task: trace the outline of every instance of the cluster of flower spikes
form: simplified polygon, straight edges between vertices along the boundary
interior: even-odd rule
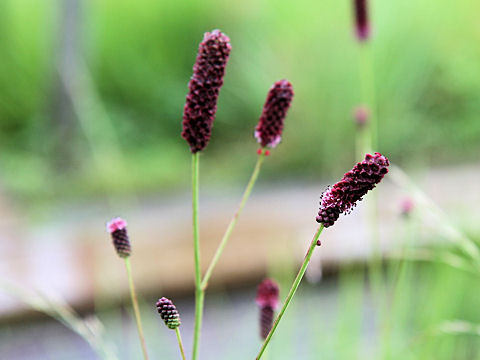
[[[278,307],[279,301],[279,288],[276,282],[271,279],[264,279],[259,285],[257,289],[256,303],[260,308],[260,335],[262,339],[266,338],[271,329],[273,324],[274,314],[275,309]]]
[[[364,41],[368,40],[370,33],[370,27],[368,15],[368,0],[353,0],[354,4],[355,19],[356,33],[357,39],[360,41]]]
[[[181,323],[179,314],[175,306],[171,300],[164,297],[158,300],[156,304],[157,310],[160,316],[165,323],[168,328],[172,329],[176,329]]]
[[[280,141],[284,125],[284,121],[294,95],[293,88],[290,82],[286,80],[281,80],[274,83],[270,89],[267,96],[260,119],[255,131],[255,137],[262,147],[268,146],[274,148]]]
[[[220,89],[223,84],[223,80],[227,63],[231,49],[230,40],[228,37],[218,30],[212,30],[214,31],[205,33],[203,40],[199,46],[197,57],[193,69],[193,74],[188,85],[189,89],[184,108],[182,137],[188,142],[191,152],[195,153],[204,149],[207,145],[210,138],[217,107],[217,101]]]
[[[114,247],[118,255],[123,258],[127,257],[131,255],[131,247],[127,230],[127,222],[119,217],[115,217],[111,221],[107,223],[107,231],[110,233]]]
[[[320,203],[320,207],[316,221],[323,224],[326,227],[332,226],[339,217],[341,213],[349,213],[356,204],[368,191],[373,189],[383,178],[388,172],[389,160],[384,156],[378,152],[373,155],[367,154],[362,162],[357,163],[352,170],[348,172],[343,176],[342,180],[330,187],[321,195]]]

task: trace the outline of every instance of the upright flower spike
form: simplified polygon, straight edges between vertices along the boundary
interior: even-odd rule
[[[204,34],[203,41],[200,43],[197,56],[196,61],[193,67],[193,74],[188,85],[189,89],[184,108],[182,137],[188,142],[191,152],[195,153],[204,149],[208,145],[217,108],[217,101],[220,89],[223,84],[225,69],[231,49],[230,39],[217,29]]]
[[[373,155],[367,154],[362,162],[357,163],[353,168],[343,176],[342,180],[327,189],[321,196],[320,207],[316,221],[323,224],[325,228],[332,226],[338,218],[341,213],[349,213],[369,190],[372,190],[383,178],[388,172],[389,160],[384,156],[378,152]]]
[[[181,323],[179,314],[175,306],[171,300],[163,297],[158,300],[156,304],[157,310],[163,320],[168,328],[173,330],[179,327]]]
[[[284,121],[294,95],[293,88],[290,82],[286,80],[281,80],[274,83],[270,89],[267,96],[260,119],[255,131],[255,137],[262,147],[269,147],[274,148],[281,141],[281,137],[284,125]]]
[[[265,339],[272,328],[274,316],[274,312],[277,308],[279,303],[279,288],[276,282],[270,279],[265,279],[258,285],[257,291],[256,302],[260,309],[260,335],[262,339]]]
[[[354,5],[355,27],[357,39],[362,42],[367,41],[370,35],[370,26],[368,12],[368,0],[353,0]]]
[[[111,221],[107,223],[107,230],[110,234],[112,239],[113,244],[118,255],[123,258],[129,257],[131,253],[131,247],[127,230],[127,222],[123,219],[119,217],[115,217]]]

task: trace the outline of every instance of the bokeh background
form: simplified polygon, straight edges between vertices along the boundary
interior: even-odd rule
[[[212,140],[201,158],[201,193],[203,264],[207,264],[237,204],[256,159],[257,144],[252,136],[268,89],[275,80],[288,78],[296,90],[282,141],[265,163],[258,184],[208,293],[201,357],[208,359],[253,359],[259,346],[255,286],[266,273],[277,278],[285,295],[315,226],[314,217],[320,193],[359,160],[355,153],[354,107],[361,105],[360,49],[353,30],[351,1],[276,0],[188,1],[148,0],[1,0],[0,5],[0,270],[2,285],[0,320],[0,357],[8,359],[93,359],[98,357],[81,336],[32,308],[52,314],[63,300],[72,305],[102,339],[119,359],[140,359],[140,354],[130,309],[123,265],[114,253],[103,225],[116,214],[127,218],[134,248],[133,269],[142,300],[142,312],[153,359],[174,359],[178,357],[174,334],[164,328],[151,307],[155,299],[164,295],[178,300],[188,354],[190,350],[193,315],[193,285],[190,213],[190,151],[180,135],[183,106],[197,48],[204,32],[217,28],[229,35],[233,48],[219,102]],[[480,44],[479,4],[474,1],[373,1],[371,5],[372,37],[369,45],[374,73],[378,126],[378,149],[410,176],[408,181],[400,170],[378,193],[381,248],[385,257],[381,290],[375,294],[369,281],[370,245],[363,205],[328,233],[304,285],[272,345],[270,358],[325,359],[471,359],[480,357],[479,259],[477,256],[480,161]],[[415,204],[409,216],[401,215],[407,201]]]

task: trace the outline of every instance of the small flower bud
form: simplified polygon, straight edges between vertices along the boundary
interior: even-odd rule
[[[363,106],[358,106],[354,111],[354,118],[356,125],[360,128],[361,128],[368,124],[370,113],[367,107]]]
[[[368,0],[353,0],[354,4],[355,27],[357,39],[362,42],[367,41],[370,35],[370,26],[368,12]]]
[[[281,137],[284,125],[284,120],[291,103],[294,94],[292,85],[286,80],[282,80],[274,83],[270,89],[267,96],[260,119],[255,132],[255,137],[262,147],[268,146],[274,148],[281,141]]]
[[[316,218],[317,223],[322,223],[325,227],[332,226],[338,218],[341,213],[349,213],[359,200],[360,202],[364,195],[378,184],[388,172],[389,160],[384,156],[377,152],[375,155],[367,154],[362,162],[356,164],[353,169],[348,172],[343,176],[342,180],[330,187],[321,195],[320,204],[320,209]]]
[[[111,221],[107,223],[107,230],[110,234],[112,239],[113,244],[118,255],[123,258],[130,256],[131,252],[131,248],[129,238],[126,227],[127,227],[127,222],[119,217],[115,217]]]
[[[258,285],[257,290],[256,302],[260,309],[260,335],[264,340],[268,335],[273,325],[274,313],[275,309],[277,309],[279,302],[279,288],[276,282],[271,279],[265,279]]]
[[[181,323],[179,314],[175,306],[172,301],[164,297],[160,298],[156,304],[157,310],[161,317],[163,321],[164,321],[168,328],[173,329],[177,328]]]
[[[414,209],[415,206],[413,198],[407,197],[403,199],[402,198],[401,207],[401,215],[405,217],[406,218],[408,218]]]
[[[196,61],[193,67],[193,74],[188,85],[189,89],[184,108],[182,137],[189,143],[191,152],[195,153],[204,149],[207,145],[209,141],[217,108],[217,102],[219,91],[223,84],[223,80],[227,63],[231,49],[230,39],[217,29],[204,34],[203,41],[200,43],[197,56]]]

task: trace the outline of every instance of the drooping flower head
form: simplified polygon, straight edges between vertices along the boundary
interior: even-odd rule
[[[169,329],[174,329],[178,327],[181,323],[179,314],[175,306],[171,300],[163,297],[157,301],[156,305],[158,313]]]
[[[225,69],[231,49],[230,40],[227,36],[218,30],[214,30],[204,34],[203,41],[200,43],[197,56],[196,61],[193,67],[193,73],[188,86],[189,90],[184,108],[182,137],[188,142],[191,152],[195,153],[204,149],[208,145],[217,108],[217,101],[220,89],[223,84]]]
[[[362,42],[367,41],[370,35],[370,27],[368,9],[368,0],[353,0],[354,11],[355,21],[355,27],[357,39]]]
[[[286,80],[281,80],[274,83],[270,89],[267,96],[260,119],[255,131],[255,137],[262,147],[275,147],[281,141],[281,137],[284,125],[284,121],[294,95],[293,88],[290,82]]]
[[[323,224],[326,227],[332,226],[342,213],[349,213],[368,191],[373,189],[383,178],[388,172],[389,160],[384,156],[378,152],[373,155],[367,154],[362,162],[357,163],[353,168],[343,176],[342,180],[327,189],[321,196],[320,207],[316,221]]]
[[[131,248],[129,238],[127,231],[127,222],[123,219],[119,217],[115,217],[111,221],[107,223],[107,230],[110,234],[112,239],[113,244],[118,255],[123,258],[130,256],[131,252]]]
[[[257,291],[256,302],[260,309],[260,335],[262,339],[266,338],[271,329],[273,324],[274,314],[275,309],[277,309],[279,302],[279,288],[276,282],[271,279],[265,279],[258,285]]]

